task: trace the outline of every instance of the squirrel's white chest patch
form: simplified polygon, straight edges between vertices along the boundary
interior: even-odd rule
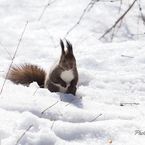
[[[66,83],[70,83],[74,78],[74,75],[72,70],[67,70],[69,71],[63,71],[60,76],[62,80],[66,82]]]

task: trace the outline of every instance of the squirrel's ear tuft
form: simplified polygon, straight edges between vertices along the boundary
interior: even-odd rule
[[[73,52],[72,48],[72,44],[67,40],[66,41],[68,51]]]
[[[60,38],[60,43],[62,51],[62,54],[65,53],[64,46],[64,44],[62,40]]]

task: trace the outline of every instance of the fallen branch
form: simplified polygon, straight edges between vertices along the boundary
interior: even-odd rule
[[[23,138],[23,136],[34,126],[33,125],[29,126],[29,127],[21,136],[17,141],[18,142],[14,145],[18,145],[19,141]]]
[[[123,19],[133,6],[137,0],[134,0],[134,1],[130,6],[120,18],[116,21],[114,25],[105,32],[99,39],[99,40],[105,37],[105,35],[109,33],[113,28],[114,30],[116,26],[120,21],[124,20]],[[113,37],[110,38],[113,39]],[[114,36],[114,33],[113,34]]]
[[[24,33],[26,29],[26,27],[28,23],[28,20],[25,25],[24,29],[22,33],[19,41],[14,54],[12,58],[12,60],[8,69],[8,71],[5,78],[4,82],[1,89],[0,94],[1,96],[5,83],[7,78],[9,74],[11,68],[14,60],[19,47],[23,37]]]

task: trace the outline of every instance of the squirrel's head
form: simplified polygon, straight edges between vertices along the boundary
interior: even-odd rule
[[[64,44],[62,40],[60,40],[60,43],[62,51],[59,63],[59,66],[64,70],[70,70],[75,68],[76,66],[76,62],[75,58],[73,54],[73,50],[72,45],[69,41],[66,40],[66,43],[67,49],[65,52],[64,45]]]

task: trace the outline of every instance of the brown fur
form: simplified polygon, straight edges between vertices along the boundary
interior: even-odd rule
[[[66,41],[67,45],[67,49],[65,52],[64,47],[64,45],[62,41],[60,41],[62,51],[61,56],[59,62],[58,62],[53,65],[53,69],[50,72],[48,78],[46,78],[45,83],[45,87],[49,89],[52,92],[58,92],[58,89],[60,93],[59,87],[56,85],[54,84],[58,84],[62,86],[62,87],[66,87],[67,85],[65,81],[61,79],[61,74],[63,71],[72,70],[74,77],[74,79],[70,82],[70,86],[68,87],[66,92],[64,93],[70,93],[74,95],[75,95],[77,89],[76,87],[78,80],[78,74],[76,66],[76,62],[75,58],[73,54],[72,45],[71,46],[70,42]]]
[[[66,40],[67,45],[67,49],[65,52],[64,47],[64,45],[62,41],[60,41],[60,43],[62,51],[60,59],[57,63],[53,65],[53,69],[51,69],[47,76],[46,73],[43,69],[42,69],[35,65],[28,64],[24,64],[19,66],[13,66],[8,76],[8,79],[17,84],[22,84],[27,86],[31,83],[33,82],[37,82],[40,87],[44,87],[49,89],[52,92],[61,92],[60,88],[57,86],[59,85],[67,90],[63,93],[70,93],[74,95],[75,95],[77,89],[76,87],[78,80],[78,74],[76,66],[76,62],[75,58],[73,54],[73,51],[71,43]],[[67,82],[63,81],[66,80],[63,78],[62,80],[61,75],[64,71],[69,71],[70,69],[73,74],[74,78],[69,80],[71,82]],[[67,83],[69,83],[69,86],[67,86]]]
[[[33,82],[37,82],[40,87],[44,87],[44,83],[46,74],[44,70],[39,68],[38,66],[29,64],[25,64],[18,66],[14,66],[12,67],[8,76],[8,79],[17,84],[22,84],[27,86],[31,83]]]

